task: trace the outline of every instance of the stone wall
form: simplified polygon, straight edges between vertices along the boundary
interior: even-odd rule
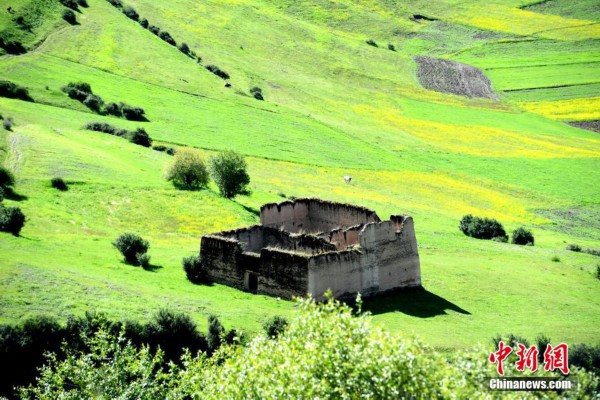
[[[375,212],[367,208],[332,202],[315,199],[299,199],[294,201],[286,201],[279,203],[273,203],[267,204],[261,207],[261,225],[270,227],[281,228],[289,232],[309,232],[314,233],[329,232],[335,229],[344,228],[374,222],[381,221]]]

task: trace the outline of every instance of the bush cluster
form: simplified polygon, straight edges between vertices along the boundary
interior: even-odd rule
[[[4,97],[17,99],[27,101],[34,102],[29,93],[27,89],[9,81],[2,80],[0,83],[0,97]]]
[[[160,39],[173,46],[177,46],[175,45],[177,44],[174,38],[166,31],[161,31],[158,36],[159,36]]]
[[[208,275],[206,268],[202,263],[200,257],[197,255],[191,255],[193,256],[184,257],[182,261],[182,266],[186,274],[187,279],[191,282],[197,284],[205,283],[209,282]]]
[[[377,43],[374,40],[370,39],[369,39],[365,42],[369,45],[374,47],[378,47]]]
[[[250,93],[255,99],[263,101],[264,99],[261,88],[255,86],[250,89]]]
[[[132,265],[142,265],[140,261],[146,261],[144,257],[150,246],[149,242],[140,237],[140,236],[133,233],[123,233],[116,239],[112,243],[113,246],[119,250],[124,257],[125,262]]]
[[[81,317],[70,316],[65,325],[60,325],[56,319],[48,317],[34,317],[26,320],[18,326],[0,325],[0,377],[0,396],[13,397],[13,387],[24,386],[34,382],[37,369],[45,362],[44,352],[54,352],[58,360],[64,360],[66,356],[65,352],[94,352],[93,345],[89,340],[101,332],[116,337],[122,334],[122,338],[130,341],[133,349],[137,351],[147,345],[151,353],[156,354],[161,349],[161,362],[153,366],[160,370],[167,367],[168,362],[180,362],[186,348],[194,355],[199,351],[205,352],[209,351],[205,333],[200,332],[191,318],[185,314],[164,309],[158,311],[146,325],[131,321],[118,322],[109,320],[104,315],[90,312]],[[108,376],[96,377],[100,382]],[[128,380],[124,378],[122,384],[127,384]],[[61,350],[63,341],[67,346]],[[78,371],[77,376],[82,375],[82,371]],[[120,362],[126,361],[121,357]]]
[[[0,48],[4,49],[8,54],[11,54],[18,55],[26,53],[27,51],[20,41],[7,41],[5,42],[3,38],[0,38]]]
[[[60,3],[66,7],[71,9],[72,10],[78,11],[78,2],[74,0],[59,0]]]
[[[218,67],[214,65],[209,65],[205,67],[205,68],[217,76],[225,80],[229,79],[230,78],[229,74],[222,70]]]
[[[142,108],[131,106],[122,102],[117,103],[111,102],[106,105],[101,97],[94,94],[89,84],[84,82],[72,82],[60,89],[64,92],[71,98],[80,101],[87,107],[98,114],[105,115],[112,115],[118,117],[123,117],[129,120],[138,121],[148,121],[145,116],[145,112]]]
[[[177,150],[175,148],[169,147],[162,145],[154,145],[156,146],[152,146],[152,149],[160,152],[164,152],[167,154],[172,156],[176,154]]]
[[[113,126],[107,123],[99,122],[91,122],[85,125],[83,129],[100,132],[106,133],[112,135],[122,137],[128,139],[131,143],[142,146],[146,147],[150,147],[152,143],[152,139],[145,130],[144,128],[138,128],[134,131],[131,131]]]
[[[575,252],[581,252],[582,250],[582,249],[579,245],[575,244],[570,244],[566,246],[566,250],[572,251]]]
[[[135,21],[139,21],[140,16],[139,15],[134,8],[130,7],[126,7],[124,8],[123,9],[123,14],[124,14],[129,18]]]
[[[506,233],[502,225],[498,221],[494,219],[475,217],[469,214],[464,216],[460,222],[459,228],[465,235],[476,238],[489,240],[495,238],[499,238],[502,240],[507,237]]]

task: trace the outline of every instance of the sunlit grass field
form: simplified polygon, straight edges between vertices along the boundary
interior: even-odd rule
[[[568,243],[600,249],[600,136],[560,121],[598,119],[598,29],[580,15],[556,15],[519,9],[526,1],[492,2],[484,22],[476,0],[454,8],[444,1],[412,1],[394,8],[384,1],[348,2],[189,1],[155,2],[138,0],[125,2],[202,57],[202,66],[130,20],[104,0],[88,0],[90,7],[81,9],[76,27],[51,18],[27,34],[9,28],[28,45],[46,39],[26,56],[0,56],[0,75],[28,88],[36,103],[0,98],[0,114],[15,118],[13,131],[0,131],[0,158],[16,174],[18,199],[4,201],[22,208],[28,220],[20,238],[0,233],[0,322],[14,323],[36,314],[52,314],[62,319],[94,308],[116,318],[146,319],[163,306],[191,314],[204,330],[208,314],[217,314],[226,326],[255,333],[270,315],[291,316],[294,302],[241,292],[221,285],[197,286],[186,281],[180,259],[198,252],[201,234],[257,223],[260,204],[292,197],[312,196],[371,207],[383,218],[395,212],[413,215],[421,258],[424,293],[405,293],[368,302],[366,306],[384,326],[395,332],[415,332],[436,347],[451,349],[488,341],[493,335],[512,332],[532,339],[541,332],[558,341],[597,343],[600,318],[600,281],[594,277],[600,257],[565,250]],[[168,145],[197,147],[207,158],[222,149],[234,149],[248,157],[251,194],[224,200],[213,185],[203,191],[177,191],[162,175],[171,157],[112,136],[80,129],[94,120],[129,129],[143,126],[154,140]],[[483,68],[503,100],[470,99],[428,91],[418,85],[412,56],[424,53],[447,57]],[[536,246],[526,247],[467,238],[457,229],[460,218],[467,213],[499,219],[509,233],[521,225],[534,231]],[[121,101],[144,108],[150,122],[134,122],[94,114],[59,89],[70,81],[85,81],[106,101]],[[120,232],[136,232],[150,241],[151,271],[125,265],[111,243]],[[215,63],[231,75],[231,88],[202,67]],[[63,176],[71,190],[61,193],[50,187],[51,177]],[[261,103],[247,95],[251,86],[261,86],[267,101]],[[416,23],[408,18],[419,13],[440,19]],[[17,8],[43,4],[42,0],[14,1]],[[365,43],[370,37],[378,42],[378,49]],[[562,29],[543,33],[550,23]],[[344,184],[345,174],[353,177],[351,185]],[[11,21],[3,17],[0,24],[10,27]]]

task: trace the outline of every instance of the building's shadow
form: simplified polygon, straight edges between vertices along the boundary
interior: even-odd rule
[[[447,309],[462,314],[470,315],[470,312],[447,300],[431,292],[422,287],[411,289],[404,289],[395,291],[371,298],[363,300],[362,310],[371,312],[373,315],[397,311],[409,315],[421,318],[428,318],[447,314]]]

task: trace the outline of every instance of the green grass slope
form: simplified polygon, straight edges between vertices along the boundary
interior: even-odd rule
[[[33,314],[48,313],[62,317],[94,308],[116,317],[145,319],[162,306],[188,312],[203,326],[207,314],[219,314],[226,326],[256,331],[268,316],[293,314],[293,302],[248,294],[221,285],[199,286],[186,282],[180,259],[198,251],[201,234],[256,223],[259,205],[291,196],[313,196],[373,207],[382,217],[402,211],[415,217],[425,292],[401,294],[366,304],[377,320],[394,331],[415,332],[437,347],[455,348],[488,341],[494,334],[511,332],[531,338],[543,332],[554,340],[597,343],[600,318],[600,282],[594,276],[599,257],[564,250],[569,242],[600,249],[600,136],[554,120],[595,119],[598,76],[597,32],[584,15],[571,13],[566,1],[558,12],[538,13],[524,1],[486,2],[489,12],[481,13],[481,2],[467,1],[451,8],[451,1],[349,1],[279,2],[235,0],[153,2],[138,0],[125,3],[202,57],[202,65],[151,34],[104,0],[88,0],[90,6],[77,14],[79,25],[70,26],[48,15],[30,36],[19,36],[32,51],[24,55],[0,57],[1,75],[28,88],[36,103],[0,98],[0,114],[14,117],[14,130],[0,132],[0,158],[16,174],[18,197],[4,202],[21,207],[29,219],[20,238],[0,233],[0,322],[14,322]],[[169,145],[197,147],[208,157],[216,151],[231,148],[248,156],[252,194],[230,201],[219,197],[215,187],[196,192],[179,192],[161,177],[169,156],[108,135],[81,130],[83,124],[100,120],[129,130],[142,125],[155,140]],[[418,85],[413,57],[420,54],[452,58],[484,69],[502,101],[470,99],[428,91]],[[537,245],[525,247],[466,238],[458,229],[458,221],[466,213],[497,218],[511,231],[521,225],[533,229]],[[94,114],[59,90],[70,81],[86,81],[106,101],[121,101],[144,108],[150,122],[134,122]],[[151,271],[124,265],[110,243],[121,231],[138,232],[151,242]],[[214,64],[231,74],[231,89],[203,66]],[[49,181],[60,175],[72,186],[66,193],[51,189]],[[257,101],[247,94],[252,85],[262,87],[266,102]],[[16,32],[13,20],[2,16],[0,32]],[[413,14],[425,15],[438,21],[410,20]],[[16,10],[34,3],[14,0]],[[546,31],[548,24],[557,24],[561,31]],[[345,185],[343,175],[352,175],[352,185]],[[365,43],[370,37],[380,45],[376,48]]]

